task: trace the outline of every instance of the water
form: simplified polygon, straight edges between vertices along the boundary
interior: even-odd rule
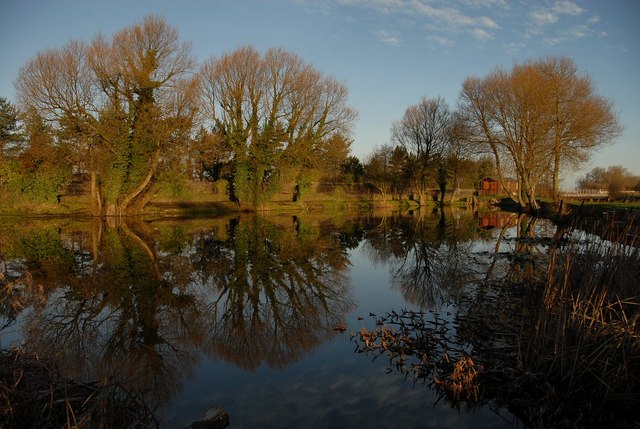
[[[477,284],[490,276],[523,280],[534,275],[544,261],[547,246],[518,239],[527,235],[552,236],[555,229],[549,222],[531,222],[507,213],[482,214],[460,211],[440,213],[335,215],[327,217],[309,215],[233,216],[212,219],[164,220],[134,220],[108,225],[99,221],[63,220],[3,221],[0,230],[0,246],[3,293],[0,310],[0,346],[21,345],[23,349],[53,359],[66,377],[81,380],[110,380],[142,394],[155,411],[162,427],[182,428],[216,405],[228,411],[232,428],[399,427],[520,427],[524,425],[513,414],[490,399],[469,407],[445,400],[437,391],[394,370],[387,358],[354,352],[357,343],[352,338],[363,326],[373,330],[377,316],[402,309],[435,313],[452,322],[462,307],[460,299],[477,293]],[[526,265],[512,263],[518,254],[532,255]]]

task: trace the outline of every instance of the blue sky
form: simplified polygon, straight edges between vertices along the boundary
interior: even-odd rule
[[[295,53],[327,75],[332,75],[348,86],[350,105],[360,113],[353,135],[352,153],[364,160],[374,147],[389,142],[391,122],[401,118],[405,109],[423,96],[434,97],[441,95],[454,108],[463,79],[470,76],[485,76],[499,65],[509,68],[515,63],[550,55],[566,55],[572,57],[581,71],[590,74],[598,93],[612,100],[625,131],[614,143],[598,152],[584,168],[621,164],[640,176],[640,0],[564,0],[560,1],[480,0],[173,0],[0,0],[0,95],[14,101],[13,84],[22,65],[40,50],[60,47],[72,39],[91,40],[97,32],[110,35],[152,13],[164,16],[179,32],[182,38],[192,42],[194,55],[201,61],[249,44],[260,50],[278,46]],[[567,174],[566,188],[585,171]]]

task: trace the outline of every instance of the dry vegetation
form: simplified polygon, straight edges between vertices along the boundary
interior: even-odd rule
[[[374,330],[363,329],[355,338],[357,352],[388,357],[392,366],[407,378],[424,382],[452,406],[474,408],[487,404],[504,406],[531,427],[636,427],[640,421],[640,330],[638,324],[640,313],[638,282],[640,275],[640,251],[636,242],[629,243],[629,236],[637,236],[638,228],[631,219],[625,228],[597,226],[602,233],[598,236],[584,232],[577,223],[567,230],[567,236],[553,245],[546,282],[525,285],[485,284],[479,286],[479,293],[458,303],[460,311],[449,320],[436,313],[392,312],[379,319]]]
[[[26,354],[17,349],[0,351],[0,428],[34,428],[38,427],[77,428],[145,428],[158,426],[154,413],[141,396],[131,393],[120,385],[96,382],[81,382],[65,378],[52,363],[35,355]]]

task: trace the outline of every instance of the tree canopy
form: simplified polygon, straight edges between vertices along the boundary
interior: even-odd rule
[[[73,146],[77,163],[76,168],[90,173],[94,213],[100,213],[105,206],[107,214],[121,214],[130,211],[130,206],[142,207],[163,156],[185,141],[189,135],[198,108],[196,95],[197,79],[192,75],[195,63],[188,43],[180,41],[177,31],[162,18],[149,15],[138,23],[119,31],[110,40],[100,34],[89,44],[79,41],[71,41],[62,48],[42,51],[21,68],[16,84],[17,98],[23,110],[36,112],[52,130],[55,144],[65,141]]]
[[[233,169],[232,189],[235,200],[240,204],[259,205],[286,179],[300,180],[305,167],[311,167],[337,146],[346,150],[345,143],[357,113],[347,106],[347,88],[331,77],[325,77],[313,67],[305,63],[297,56],[281,49],[270,49],[263,56],[252,47],[246,46],[217,58],[212,58],[205,62],[201,69],[202,88],[205,112],[215,134],[219,135],[225,146],[230,150]]]
[[[347,105],[347,88],[334,78],[325,76],[297,56],[282,49],[270,49],[263,54],[249,46],[209,59],[198,69],[189,43],[181,40],[177,31],[161,17],[148,16],[111,36],[98,35],[90,42],[72,40],[61,48],[48,49],[39,53],[22,67],[15,85],[19,108],[35,121],[40,120],[50,136],[49,146],[69,148],[69,164],[77,174],[86,174],[90,177],[93,214],[119,215],[138,211],[146,204],[159,177],[184,174],[210,179],[224,177],[230,182],[230,195],[240,205],[256,207],[286,182],[309,183],[309,170],[338,172],[349,154],[351,129],[357,113]],[[8,144],[12,111],[3,103],[3,117],[2,154]]]
[[[615,196],[623,191],[640,190],[640,177],[633,174],[623,166],[617,165],[606,167],[596,167],[587,172],[583,177],[579,179],[577,183],[579,188],[584,189],[607,189],[610,195]]]
[[[556,56],[516,64],[509,70],[499,67],[484,77],[469,76],[463,83],[457,107],[453,111],[442,97],[425,97],[407,108],[402,118],[392,124],[390,144],[375,149],[364,166],[350,155],[351,131],[358,114],[347,104],[347,87],[283,48],[261,52],[248,45],[207,60],[198,68],[190,46],[166,20],[151,15],[109,37],[100,34],[89,42],[73,40],[62,47],[44,50],[24,64],[16,81],[17,108],[0,97],[0,154],[4,186],[19,192],[35,188],[44,200],[56,199],[61,186],[74,174],[89,177],[92,211],[96,215],[120,215],[140,211],[152,196],[159,179],[177,185],[181,177],[227,181],[230,198],[243,208],[257,208],[286,185],[296,199],[315,180],[358,182],[362,176],[382,193],[409,189],[424,204],[427,191],[435,185],[440,188],[441,204],[449,186],[457,189],[463,179],[474,184],[489,155],[504,190],[525,210],[535,210],[543,181],[550,183],[551,193],[557,199],[563,169],[579,167],[598,149],[614,140],[622,130],[609,100],[597,94],[591,79],[568,57]],[[517,178],[517,192],[505,185],[509,176]]]
[[[6,98],[0,97],[0,161],[3,160],[5,152],[18,144],[22,141],[23,136],[18,117],[18,112],[14,105],[7,100]]]
[[[554,194],[557,195],[559,175],[562,166],[577,165],[585,161],[594,150],[609,142],[619,134],[620,128],[609,101],[596,95],[589,77],[578,75],[576,65],[567,57],[551,57],[546,59],[517,64],[509,71],[499,68],[484,78],[470,77],[464,81],[461,93],[460,106],[470,132],[469,142],[493,154],[500,179],[506,191],[505,172],[512,172],[518,179],[519,191],[510,196],[526,210],[538,210],[537,198],[540,179],[552,173]]]

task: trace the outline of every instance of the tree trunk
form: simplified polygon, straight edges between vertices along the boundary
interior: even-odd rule
[[[106,213],[105,213],[107,217],[111,217],[118,216],[120,213],[119,206],[117,206],[114,204],[108,204],[106,209]]]
[[[559,149],[556,148],[556,151],[554,156],[553,179],[553,199],[554,203],[557,203],[559,199],[559,180],[560,160],[560,156]]]
[[[159,161],[159,151],[157,150],[153,156],[152,161],[147,174],[140,184],[131,192],[124,198],[122,202],[118,207],[118,215],[121,215],[127,212],[129,206],[133,200],[140,196],[150,183],[156,171]],[[140,210],[144,207],[138,207]]]
[[[99,255],[99,251],[102,233],[102,220],[98,218],[94,218],[92,221],[91,226],[92,235],[91,236],[93,265],[94,271],[97,266],[97,263]]]
[[[422,188],[418,188],[418,202],[420,206],[426,205],[426,196],[424,191]]]
[[[554,160],[552,184],[553,187],[552,192],[553,203],[557,203],[559,198],[559,173],[561,157],[561,140],[560,131],[561,127],[560,112],[560,104],[558,99],[558,95],[556,92],[555,113],[555,130],[554,153]]]
[[[500,183],[503,189],[509,196],[513,201],[517,203],[523,208],[523,202],[521,196],[520,198],[522,185],[520,184],[521,180],[518,181],[518,187],[519,185],[518,193],[514,195],[511,191],[506,185],[506,181],[503,174],[500,159],[497,148],[495,143],[489,142],[496,162],[496,169]]]
[[[90,176],[90,190],[91,212],[92,216],[101,216],[102,206],[101,199],[97,183],[97,173],[94,167],[91,167]]]

